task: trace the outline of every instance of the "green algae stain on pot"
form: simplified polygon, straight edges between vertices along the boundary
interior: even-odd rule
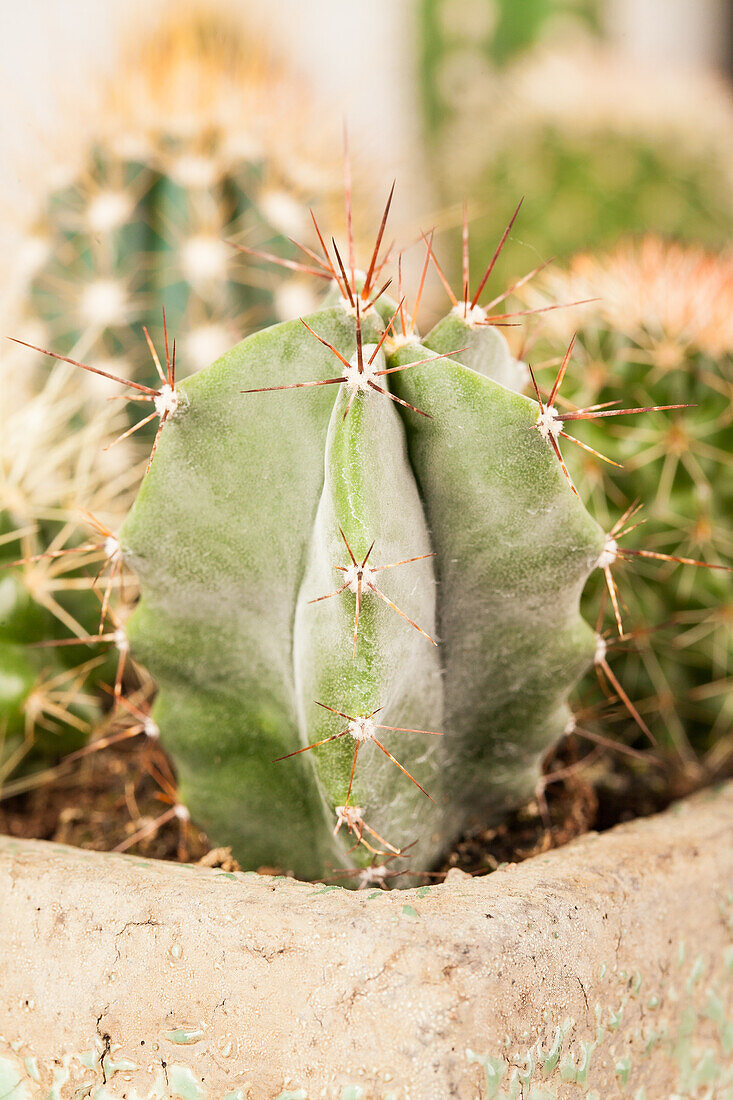
[[[562,1024],[556,1028],[553,1044],[547,1055],[543,1057],[541,1048],[538,1043],[538,1054],[542,1062],[542,1068],[544,1076],[549,1076],[556,1068],[558,1064],[566,1036],[574,1025],[574,1020],[567,1018]]]
[[[501,1082],[506,1072],[507,1067],[503,1058],[478,1054],[468,1048],[466,1052],[466,1058],[469,1063],[475,1063],[483,1066],[486,1076],[486,1092],[487,1100],[496,1100]]]
[[[20,1064],[14,1059],[0,1057],[0,1097],[4,1100],[31,1100],[31,1095],[23,1081],[24,1074]]]
[[[724,953],[715,978],[710,973],[710,958],[700,954],[693,957],[681,943],[671,952],[678,972],[661,977],[656,986],[638,970],[629,971],[603,966],[600,973],[606,982],[603,1000],[595,1002],[595,1039],[580,1038],[574,1020],[569,1017],[553,1028],[546,1015],[531,1046],[519,1051],[507,1040],[504,1053],[466,1051],[466,1062],[484,1067],[486,1100],[518,1100],[522,1095],[534,1100],[565,1100],[567,1085],[580,1086],[579,1098],[594,1100],[604,1093],[592,1088],[603,1065],[610,1066],[618,1089],[638,1100],[646,1100],[644,1088],[634,1088],[636,1076],[650,1065],[650,1058],[666,1062],[676,1083],[675,1097],[692,1097],[700,1094],[733,1096],[733,1023],[729,1007],[733,990],[733,950]],[[645,1001],[632,1013],[635,1004],[626,991],[619,997],[619,986],[637,996],[643,983],[651,988]],[[660,1027],[651,1027],[644,1009],[652,1009]],[[659,1017],[666,1009],[674,1012],[674,1022]],[[548,1048],[543,1048],[542,1027],[549,1031]],[[603,1055],[600,1062],[593,1057],[600,1048]]]
[[[170,1088],[171,1096],[179,1097],[183,1100],[205,1100],[206,1095],[201,1085],[189,1067],[181,1064],[168,1064],[167,1069],[167,1077]]]
[[[182,1045],[189,1045],[197,1042],[204,1038],[205,1033],[202,1028],[190,1028],[180,1027],[173,1030],[169,1031],[163,1033],[165,1038],[174,1043]]]
[[[619,1079],[622,1086],[625,1088],[628,1083],[629,1077],[631,1070],[631,1060],[628,1055],[623,1058],[618,1060],[615,1065],[615,1072]]]

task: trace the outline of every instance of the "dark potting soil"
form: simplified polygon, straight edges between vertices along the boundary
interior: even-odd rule
[[[191,822],[182,822],[171,814],[171,799],[166,791],[176,789],[171,765],[158,744],[129,742],[92,753],[56,770],[49,778],[21,794],[0,801],[0,832],[18,837],[43,839],[106,852],[128,844],[125,850],[148,857],[240,869],[228,849],[214,848],[206,835]],[[390,861],[390,875],[398,870],[409,876],[410,886],[438,881],[454,867],[475,875],[559,847],[591,830],[605,830],[619,823],[662,810],[673,801],[705,785],[711,779],[697,770],[658,762],[656,766],[610,752],[601,754],[569,739],[546,762],[545,773],[550,781],[532,800],[509,815],[500,825],[461,838],[441,866],[428,872],[405,859]],[[288,868],[260,867],[262,873],[288,873]],[[344,881],[336,875],[330,882]],[[733,774],[732,760],[727,773]]]

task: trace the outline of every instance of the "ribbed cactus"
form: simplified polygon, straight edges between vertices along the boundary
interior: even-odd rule
[[[594,663],[645,727],[608,663],[605,643],[579,614],[580,597],[588,577],[603,562],[607,537],[581,504],[559,449],[574,420],[621,415],[625,409],[560,412],[556,405],[569,350],[547,401],[516,393],[526,375],[479,301],[486,277],[436,327],[422,340],[402,298],[396,305],[375,289],[383,262],[379,258],[380,232],[366,275],[355,272],[351,242],[346,265],[325,250],[318,263],[334,280],[333,300],[319,312],[260,331],[181,384],[171,379],[148,394],[162,425],[157,450],[120,536],[122,555],[140,579],[141,601],[125,628],[133,658],[147,667],[160,685],[152,720],[177,769],[179,806],[250,868],[272,863],[309,878],[409,849],[418,868],[431,864],[464,831],[484,826],[534,790],[544,752],[575,725],[567,699],[578,679]]]
[[[274,64],[263,65],[259,41],[256,56],[238,23],[188,5],[182,15],[179,8],[151,35],[136,33],[132,55],[114,76],[89,143],[50,176],[54,183],[40,204],[18,249],[25,278],[14,313],[14,333],[60,350],[115,362],[115,369],[132,376],[147,368],[147,353],[139,338],[144,324],[156,341],[162,338],[160,302],[165,301],[170,325],[177,334],[179,372],[183,375],[212,361],[246,333],[298,310],[313,309],[316,299],[310,282],[291,271],[292,278],[276,277],[254,258],[241,256],[225,239],[298,261],[290,236],[302,236],[309,222],[308,203],[326,201],[334,177],[327,160],[312,143],[306,148],[297,126],[303,115],[303,88],[293,89]]]
[[[564,271],[547,270],[533,288],[523,288],[524,305],[541,308],[556,300],[597,299],[580,309],[545,313],[545,351],[557,350],[576,328],[579,333],[574,368],[569,371],[565,391],[569,399],[584,405],[623,399],[638,404],[684,402],[694,406],[683,411],[637,418],[632,427],[613,426],[602,436],[592,421],[578,431],[584,441],[622,464],[622,468],[589,461],[575,467],[591,511],[605,527],[636,501],[644,504],[634,521],[644,521],[643,543],[650,560],[635,559],[633,579],[621,560],[609,559],[609,566],[630,611],[619,610],[626,629],[652,628],[650,636],[618,657],[619,674],[661,739],[671,738],[686,755],[712,750],[732,725],[730,676],[733,665],[733,596],[729,574],[718,569],[687,570],[652,560],[656,552],[692,558],[710,565],[726,564],[733,553],[733,265],[730,258],[648,237],[636,242],[626,242],[607,255],[578,254]]]
[[[466,20],[462,45],[454,39],[450,51],[438,52],[425,102],[434,175],[444,201],[449,201],[457,182],[475,205],[483,201],[487,212],[473,226],[474,257],[485,263],[517,197],[525,195],[521,240],[506,256],[499,270],[508,279],[541,259],[568,257],[577,251],[613,245],[623,233],[654,232],[718,248],[726,244],[733,228],[733,155],[729,138],[733,122],[730,90],[710,76],[642,70],[601,47],[539,49],[499,71],[480,73],[468,58],[476,55],[475,39]],[[438,112],[434,101],[442,96],[446,109]],[[461,37],[461,21],[456,19],[456,36]],[[487,118],[485,104],[490,100],[493,108]]]

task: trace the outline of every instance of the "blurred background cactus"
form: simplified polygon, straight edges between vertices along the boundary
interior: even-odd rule
[[[688,557],[710,564],[728,564],[733,554],[733,257],[650,237],[622,243],[608,253],[580,253],[562,270],[546,269],[535,284],[521,289],[524,307],[539,308],[558,301],[597,299],[581,308],[546,312],[534,351],[540,356],[559,352],[577,330],[577,354],[567,376],[567,398],[581,406],[620,399],[640,405],[689,402],[694,408],[638,417],[633,425],[583,423],[577,435],[623,467],[599,463],[587,454],[568,457],[593,514],[606,529],[627,508],[643,501],[641,537],[647,550]],[[629,611],[624,613],[629,632],[641,635],[618,653],[623,682],[661,740],[675,744],[685,759],[721,754],[720,738],[733,727],[731,676],[733,668],[733,598],[729,574],[713,569],[692,569],[637,558],[632,567],[620,561],[614,574]],[[609,601],[609,624],[615,621]]]
[[[598,0],[526,0],[521,4],[508,0],[419,0],[417,15],[421,56],[420,72],[424,91],[424,107],[430,134],[434,135],[455,125],[470,103],[482,106],[498,69],[507,65],[538,44],[599,34],[601,29],[601,5]]]
[[[275,271],[234,250],[229,241],[296,260],[303,258],[288,238],[306,236],[310,227],[309,205],[325,205],[339,176],[333,157],[324,155],[323,134],[302,129],[308,110],[308,90],[291,82],[268,54],[262,39],[248,40],[240,23],[218,11],[184,4],[141,39],[137,35],[102,96],[102,107],[85,146],[58,165],[18,248],[25,259],[13,302],[14,332],[69,354],[93,356],[98,366],[115,362],[114,372],[134,378],[150,361],[140,334],[144,324],[155,341],[162,337],[161,304],[166,308],[169,328],[177,341],[177,366],[181,377],[207,364],[249,331],[315,305],[313,281]]]
[[[126,427],[126,417],[119,407],[107,404],[89,419],[87,390],[71,366],[60,365],[52,370],[36,393],[19,406],[5,399],[5,373],[0,371],[0,789],[18,768],[31,768],[80,746],[102,714],[98,694],[93,690],[100,680],[114,677],[114,666],[96,649],[77,645],[38,649],[39,643],[85,637],[99,629],[100,603],[93,587],[94,574],[104,560],[103,536],[79,513],[81,508],[92,509],[105,526],[116,529],[130,503],[143,468],[129,447],[106,453],[101,449]],[[98,551],[77,552],[96,543]],[[89,562],[97,562],[90,574]]]

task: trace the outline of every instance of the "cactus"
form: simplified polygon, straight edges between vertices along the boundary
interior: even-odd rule
[[[120,449],[100,459],[99,451],[125,423],[118,407],[103,407],[93,419],[87,420],[87,393],[70,367],[56,367],[43,387],[22,406],[3,400],[0,428],[0,788],[19,767],[30,768],[79,746],[100,716],[99,702],[90,689],[109,674],[109,662],[89,648],[81,659],[78,648],[66,644],[97,631],[101,612],[93,582],[83,565],[104,559],[104,544],[113,536],[106,524],[118,524],[128,507],[141,471],[130,450]],[[3,365],[0,377],[3,398],[13,390],[12,372]],[[79,510],[84,503],[106,519],[102,529],[93,517],[84,518]],[[52,651],[44,647],[50,642],[62,643]]]
[[[499,269],[506,281],[518,273],[510,266],[519,256],[527,266],[551,256],[566,258],[577,251],[612,246],[622,234],[652,232],[717,248],[726,245],[733,227],[733,158],[728,137],[733,125],[730,91],[711,76],[639,70],[600,46],[549,51],[539,49],[480,82],[481,95],[471,94],[472,85],[452,83],[463,90],[449,112],[442,115],[429,103],[426,108],[433,165],[443,199],[447,202],[458,180],[469,198],[492,205],[473,227],[474,256],[484,264],[509,213],[511,197],[526,196],[523,222],[524,262],[516,248]],[[436,69],[433,97],[452,81],[441,81]],[[493,106],[489,121],[484,116],[488,96]],[[474,71],[463,59],[463,74]]]
[[[179,802],[164,815],[192,816],[215,841],[229,844],[245,867],[274,863],[305,877],[321,876],[333,865],[358,868],[375,856],[410,852],[421,865],[433,863],[462,832],[484,825],[533,792],[545,751],[576,725],[567,698],[584,671],[595,663],[644,730],[646,725],[610,667],[606,642],[582,619],[578,604],[587,579],[605,560],[607,536],[582,505],[560,450],[575,420],[624,415],[628,409],[558,411],[556,401],[573,345],[566,353],[548,401],[522,396],[523,375],[495,321],[478,302],[498,252],[470,301],[466,278],[463,299],[422,339],[416,317],[432,250],[430,242],[413,313],[376,290],[384,218],[366,275],[356,272],[351,240],[345,266],[337,249],[317,261],[334,282],[333,298],[317,313],[257,332],[183,383],[173,379],[171,360],[162,387],[147,390],[159,419],[158,446],[119,539],[124,561],[137,573],[142,599],[124,629],[132,654],[159,682],[152,725],[177,766]]]
[[[55,182],[40,201],[16,250],[22,271],[12,309],[15,334],[66,352],[106,360],[133,377],[147,368],[147,353],[138,336],[144,324],[156,342],[162,338],[160,300],[166,301],[168,319],[178,337],[178,365],[181,376],[210,362],[245,334],[284,315],[314,308],[316,296],[298,269],[296,250],[288,238],[302,235],[309,219],[308,202],[325,202],[334,180],[327,160],[313,144],[305,149],[297,126],[303,115],[303,88],[293,89],[276,67],[254,56],[239,25],[195,8],[182,15],[177,9],[149,37],[136,32],[131,56],[110,83],[101,116],[83,149],[48,176]],[[224,237],[253,249],[264,248],[292,263],[291,279],[275,279],[252,259],[247,265]]]
[[[684,412],[635,421],[633,435],[619,425],[601,442],[594,423],[586,423],[579,433],[587,444],[600,447],[623,468],[589,463],[576,467],[579,483],[587,487],[589,508],[603,526],[635,502],[645,502],[636,519],[644,521],[647,562],[637,560],[633,584],[612,552],[608,564],[629,607],[631,625],[653,628],[644,645],[627,650],[620,658],[621,679],[635,697],[648,702],[648,720],[660,739],[672,740],[689,760],[691,753],[720,755],[720,740],[732,725],[730,677],[733,660],[733,614],[730,577],[718,569],[703,569],[693,587],[691,574],[670,564],[659,570],[651,559],[659,551],[691,557],[712,566],[726,563],[733,549],[732,407],[733,391],[733,266],[729,255],[714,255],[699,247],[675,245],[651,236],[622,244],[607,255],[576,255],[565,270],[544,272],[536,286],[522,289],[523,305],[542,308],[566,295],[596,300],[581,310],[546,313],[545,346],[553,351],[578,329],[578,354],[568,380],[567,397],[584,405],[629,398],[639,404],[680,401],[694,406]]]

